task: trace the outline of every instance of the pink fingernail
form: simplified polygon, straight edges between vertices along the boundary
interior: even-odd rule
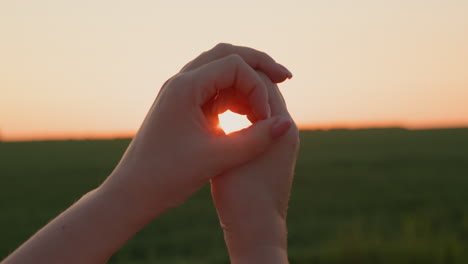
[[[286,133],[288,131],[292,124],[290,120],[289,119],[284,117],[279,117],[272,126],[271,130],[271,134],[272,138],[276,138],[280,137]]]
[[[285,74],[288,76],[288,79],[291,79],[293,76],[291,72],[284,66],[278,63],[277,63]]]

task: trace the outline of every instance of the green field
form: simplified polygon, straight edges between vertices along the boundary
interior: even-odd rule
[[[420,130],[414,131],[399,129],[370,129],[361,130],[301,131],[301,147],[289,210],[289,249],[291,263],[468,263],[468,129]],[[63,141],[0,143],[0,260],[37,230],[87,191],[95,187],[112,171],[130,140],[103,140],[99,141]],[[202,190],[180,207],[168,212],[146,227],[113,256],[110,263],[229,263],[215,211],[210,199],[209,189],[206,185]]]

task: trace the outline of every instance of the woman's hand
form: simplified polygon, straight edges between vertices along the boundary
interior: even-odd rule
[[[224,171],[242,164],[253,159],[263,152],[275,139],[286,132],[285,126],[291,121],[271,117],[267,87],[255,70],[265,72],[269,78],[279,82],[284,80],[291,75],[284,67],[278,64],[266,54],[246,47],[238,47],[227,44],[221,44],[204,53],[188,64],[177,74],[165,83],[137,134],[114,172],[102,186],[106,190],[121,195],[131,201],[144,212],[150,212],[150,218],[183,202],[212,178]],[[219,113],[224,112],[227,108],[248,111],[253,119],[258,120],[254,125],[247,129],[227,136],[219,134],[215,125]]]
[[[269,78],[278,82],[285,80],[290,74],[285,68],[277,64],[266,54],[247,48],[223,44],[203,54],[189,64],[180,72],[165,83],[138,132],[117,167],[101,186],[90,192],[43,228],[9,256],[1,263],[103,263],[142,227],[166,210],[180,204],[212,178],[226,170],[236,167],[255,158],[264,151],[287,130],[289,122],[271,116],[267,87],[255,70],[265,72]],[[213,126],[219,112],[226,108],[235,108],[250,112],[252,118],[258,121],[250,128],[228,136],[222,134]]]
[[[299,144],[298,131],[295,124],[286,134],[271,145],[266,152],[257,158],[241,166],[228,171],[212,179],[212,194],[223,230],[230,255],[231,263],[288,263],[287,256],[287,236],[286,219],[288,203],[293,175]],[[266,75],[259,73],[268,88],[269,96],[269,102],[273,116],[279,116],[292,122],[284,101],[278,88]]]

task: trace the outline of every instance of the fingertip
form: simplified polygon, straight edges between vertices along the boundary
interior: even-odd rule
[[[293,75],[286,67],[281,64],[277,63],[277,64],[281,70],[286,76],[287,79],[291,79],[293,76]]]
[[[271,76],[270,74],[269,76],[272,82],[276,84],[281,83],[288,79],[291,79],[291,77],[288,77],[286,73],[282,71],[278,70],[278,74]]]
[[[280,76],[282,77],[275,77],[271,79],[273,83],[281,83],[285,81],[287,79],[289,79],[285,76]]]

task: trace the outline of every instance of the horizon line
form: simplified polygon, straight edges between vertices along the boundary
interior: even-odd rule
[[[74,132],[66,133],[35,133],[23,134],[6,137],[0,137],[0,142],[21,142],[44,141],[90,140],[101,140],[124,139],[129,139],[135,137],[136,131],[133,132],[94,132],[72,133]],[[427,130],[450,129],[461,129],[468,128],[468,123],[458,124],[434,125],[427,125],[411,126],[403,125],[400,123],[388,124],[377,124],[332,124],[310,125],[298,125],[299,131],[313,131],[344,130],[355,130],[378,129],[393,129],[416,130]]]

